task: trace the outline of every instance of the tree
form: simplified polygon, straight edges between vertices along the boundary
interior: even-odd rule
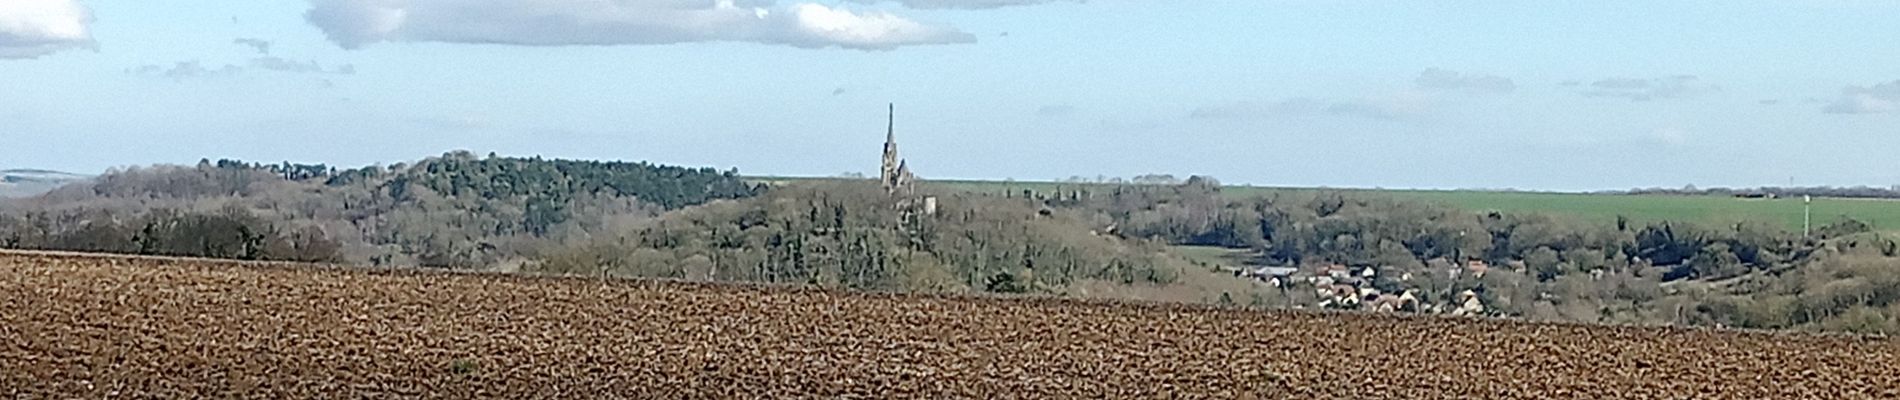
[[[1547,247],[1539,247],[1524,255],[1524,263],[1533,272],[1538,281],[1549,281],[1566,272],[1571,268],[1562,261],[1557,251]]]
[[[1734,254],[1726,243],[1716,243],[1703,248],[1694,258],[1689,261],[1689,266],[1697,276],[1706,279],[1721,279],[1737,276],[1747,271],[1746,267],[1741,263],[1740,258]]]

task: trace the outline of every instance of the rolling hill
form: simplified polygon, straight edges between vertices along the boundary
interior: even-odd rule
[[[83,181],[92,178],[89,176],[56,171],[37,169],[6,169],[0,171],[0,198],[17,198],[33,196],[47,192],[64,185]]]

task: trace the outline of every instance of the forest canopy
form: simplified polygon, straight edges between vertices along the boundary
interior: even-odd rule
[[[763,189],[742,181],[736,171],[632,163],[475,156],[467,152],[454,152],[412,163],[344,169],[318,164],[261,164],[233,160],[203,161],[194,166],[161,166],[122,169],[33,198],[0,203],[0,243],[12,248],[119,252],[253,259],[332,261],[374,265],[418,265],[442,267],[477,267],[526,256],[541,243],[650,217],[660,212],[718,200],[751,197]],[[182,245],[197,237],[201,243]]]

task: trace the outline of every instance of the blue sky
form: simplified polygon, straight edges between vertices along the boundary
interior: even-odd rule
[[[1759,2],[1685,1],[1519,2],[1015,0],[379,0],[251,1],[0,0],[0,166],[99,172],[109,167],[226,157],[355,165],[411,160],[452,150],[733,167],[752,174],[822,175],[876,171],[886,102],[897,102],[901,148],[920,177],[1054,179],[1077,175],[1204,174],[1235,182],[1267,185],[1578,190],[1660,186],[1900,185],[1900,17],[1900,2],[1850,0]]]

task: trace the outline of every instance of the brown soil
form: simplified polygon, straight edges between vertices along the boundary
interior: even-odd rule
[[[735,286],[364,270],[269,264],[36,253],[0,253],[0,395],[10,398],[191,397],[323,398],[395,397],[614,398],[798,397],[1042,398],[1050,397],[1395,398],[1870,398],[1900,397],[1900,342],[1869,338],[1281,312],[1147,304],[880,295]]]

